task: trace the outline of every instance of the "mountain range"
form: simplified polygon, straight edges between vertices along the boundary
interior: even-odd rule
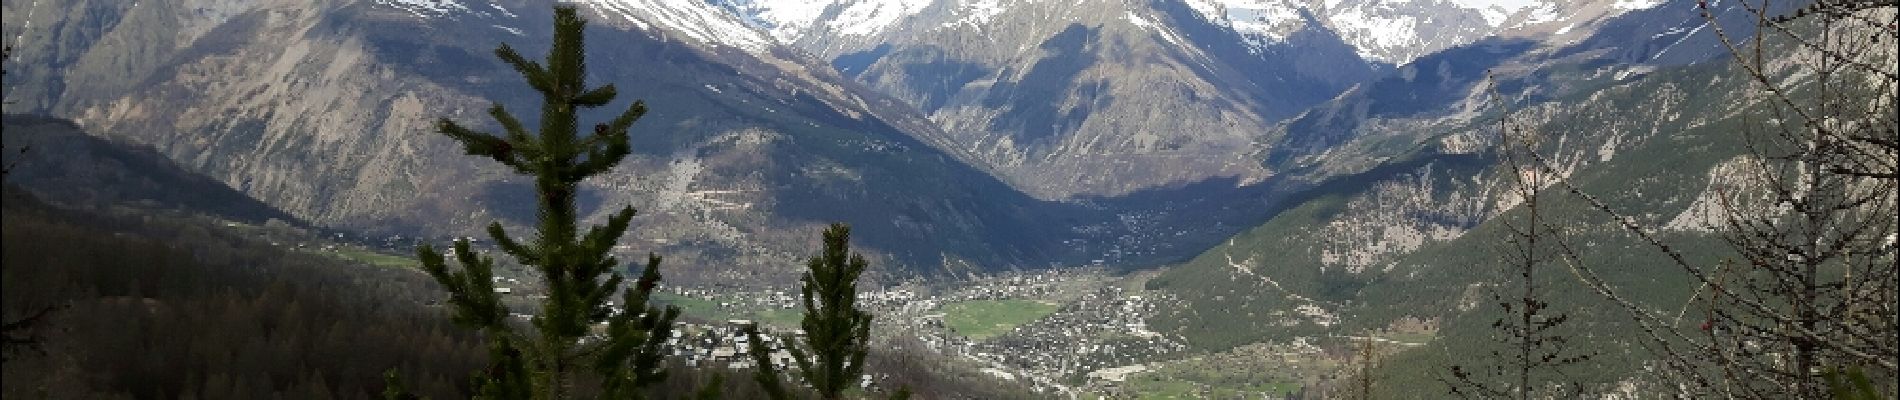
[[[1640,1],[1042,0],[572,0],[590,17],[591,82],[614,83],[655,110],[635,127],[633,161],[586,187],[582,205],[596,218],[623,203],[643,210],[624,252],[656,251],[697,268],[688,279],[773,279],[792,269],[826,221],[850,222],[891,272],[935,274],[1092,263],[1150,265],[1187,260],[1332,188],[1356,187],[1457,154],[1481,154],[1486,143],[1461,134],[1483,115],[1482,88],[1494,81],[1524,104],[1539,104],[1640,80],[1652,71],[1710,60],[1710,44],[1689,40],[1700,21],[1687,11]],[[534,53],[545,51],[547,5],[537,1],[375,0],[159,0],[136,2],[7,0],[5,34],[18,48],[7,81],[7,112],[60,115],[102,138],[141,145],[305,221],[382,235],[475,236],[485,222],[527,223],[526,181],[461,154],[428,123],[439,116],[493,128],[482,112],[491,104],[531,111],[530,91],[488,53],[500,42]],[[1445,238],[1494,216],[1499,207],[1478,197],[1446,223],[1457,229],[1421,228],[1419,235]],[[1383,259],[1360,250],[1338,250],[1346,264],[1377,264]],[[1448,156],[1420,155],[1433,142]],[[1410,245],[1376,251],[1408,253]]]
[[[1109,311],[1140,308],[1149,318],[1118,325],[1136,333],[1099,339],[1179,343],[1185,353],[1247,359],[1262,348],[1310,346],[1315,339],[1402,331],[1441,338],[1380,339],[1433,349],[1400,353],[1385,388],[1437,384],[1430,369],[1480,347],[1492,314],[1475,313],[1507,272],[1495,269],[1522,218],[1521,173],[1502,168],[1501,128],[1530,135],[1564,186],[1529,191],[1593,193],[1593,205],[1562,195],[1542,218],[1561,222],[1568,245],[1640,305],[1661,312],[1684,303],[1685,278],[1644,268],[1664,261],[1625,226],[1649,226],[1695,263],[1728,257],[1713,210],[1757,165],[1737,136],[1762,110],[1730,61],[1703,12],[1741,38],[1753,15],[1729,1],[1670,4],[1644,0],[568,0],[590,20],[588,81],[618,86],[622,104],[641,99],[653,110],[632,129],[634,155],[582,189],[581,208],[595,222],[624,204],[641,210],[617,253],[666,255],[668,284],[771,286],[791,281],[827,223],[849,222],[877,267],[877,282],[1095,264],[1126,273],[1094,294]],[[529,181],[464,152],[432,128],[438,117],[493,131],[486,109],[499,105],[531,120],[539,98],[490,52],[502,42],[533,55],[548,51],[550,2],[531,0],[0,0],[5,39],[15,50],[6,74],[7,150],[31,143],[11,181],[57,203],[141,202],[162,207],[223,209],[231,219],[287,221],[384,237],[477,237],[491,220],[516,229],[533,223]],[[1582,324],[1570,326],[1576,347],[1630,349],[1631,323],[1600,297],[1574,284],[1547,293]],[[1592,358],[1589,379],[1622,382],[1647,355],[1630,353]],[[1628,218],[1611,218],[1591,207],[1620,209]]]

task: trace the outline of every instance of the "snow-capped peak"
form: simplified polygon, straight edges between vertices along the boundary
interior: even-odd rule
[[[1258,46],[1281,42],[1289,34],[1305,27],[1301,13],[1305,12],[1353,46],[1365,59],[1401,64],[1428,53],[1521,28],[1556,22],[1590,19],[1599,16],[1589,13],[1626,11],[1660,0],[1592,0],[1567,2],[1551,0],[1183,0],[1210,22],[1230,27]],[[1612,2],[1615,6],[1596,7],[1585,3]]]
[[[1451,0],[1451,2],[1459,7],[1478,11],[1483,17],[1487,24],[1494,28],[1500,26],[1508,21],[1509,17],[1523,10],[1541,5],[1537,0]]]
[[[1289,0],[1186,0],[1187,5],[1198,13],[1207,21],[1229,27],[1246,39],[1255,49],[1284,41],[1288,35],[1301,29],[1305,24],[1300,13],[1302,8],[1299,4]]]

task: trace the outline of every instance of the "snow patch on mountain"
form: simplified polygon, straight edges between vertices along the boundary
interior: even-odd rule
[[[1508,21],[1509,17],[1522,10],[1540,5],[1539,0],[1450,0],[1459,7],[1477,10],[1490,26],[1497,27]]]
[[[849,5],[833,20],[827,22],[827,26],[837,32],[847,35],[869,35],[878,33],[904,18],[914,15],[931,4],[931,0],[870,0],[854,2]]]
[[[1652,8],[1663,3],[1663,0],[1619,0],[1614,3],[1614,7],[1620,10],[1640,10]]]
[[[775,43],[770,37],[725,12],[699,0],[567,0],[560,3],[580,6],[617,21],[608,21],[609,25],[618,22],[667,37],[678,37],[708,45],[732,47],[752,52],[764,51]],[[456,0],[373,0],[377,4],[402,10],[424,19],[441,18],[464,14],[492,17],[519,18],[515,13],[497,4],[488,3],[486,9],[471,8]],[[521,29],[500,25],[494,27],[518,36],[523,34]]]
[[[1531,9],[1529,14],[1522,25],[1537,24],[1558,21],[1564,17],[1555,7],[1540,7]]]
[[[392,7],[406,11],[419,17],[435,17],[458,12],[470,12],[469,8],[455,0],[376,0],[378,4]]]
[[[1505,34],[1528,27],[1538,26],[1538,32],[1571,32],[1579,23],[1599,16],[1582,10],[1599,9],[1614,13],[1653,6],[1662,0],[1613,0],[1591,0],[1583,2],[1566,2],[1554,0],[1416,0],[1394,1],[1368,0],[1183,0],[1207,21],[1233,29],[1257,48],[1285,42],[1292,33],[1309,28],[1307,15],[1357,49],[1363,58],[1403,65],[1421,55],[1471,42],[1487,36]],[[1590,5],[1599,2],[1606,6]]]
[[[1005,9],[1001,4],[1000,0],[975,0],[960,6],[959,11],[960,19],[948,25],[966,25],[974,27],[979,27],[987,23],[995,16],[1002,13]]]
[[[502,15],[506,17],[513,18],[519,18],[519,16],[511,11],[498,4],[489,3],[489,6],[498,12]]]
[[[765,31],[773,37],[785,42],[794,41],[807,30],[816,25],[830,7],[838,3],[830,0],[810,1],[782,0],[715,0],[714,3],[745,19],[746,22]]]
[[[1521,9],[1540,0],[1418,0],[1399,2],[1356,0],[1186,0],[1187,4],[1207,21],[1233,29],[1257,49],[1285,42],[1294,33],[1311,27],[1305,15],[1311,15],[1315,22],[1335,32],[1367,59],[1401,64],[1419,55],[1436,49],[1420,49],[1437,38],[1432,38],[1449,26],[1458,31],[1490,30]],[[1490,26],[1452,27],[1459,19],[1453,17],[1476,10]]]
[[[1288,0],[1187,0],[1187,5],[1198,13],[1207,21],[1228,27],[1243,35],[1255,48],[1283,42],[1289,34],[1303,27],[1304,23],[1300,13],[1303,7],[1296,3]]]
[[[832,34],[851,36],[866,36],[880,33],[897,23],[920,12],[932,4],[933,0],[710,0],[710,2],[744,18],[745,22],[764,30],[778,40],[788,43],[795,41],[816,29],[823,28]],[[987,22],[987,18],[1002,10],[995,0],[978,0],[965,10],[973,14],[975,23]]]
[[[1372,59],[1388,52],[1410,47],[1419,41],[1416,32],[1418,27],[1417,18],[1409,15],[1377,15],[1362,9],[1355,9],[1342,13],[1333,15],[1331,19],[1332,26],[1343,37],[1360,49],[1361,55]]]
[[[1157,24],[1150,20],[1137,14],[1131,10],[1127,10],[1124,19],[1135,25],[1144,29],[1154,31],[1171,44],[1177,46],[1187,46],[1187,42],[1171,29]]]
[[[571,3],[587,6],[603,15],[617,17],[643,30],[652,31],[661,35],[681,35],[693,41],[711,45],[733,47],[752,52],[764,51],[775,43],[770,37],[730,15],[700,0],[578,0]]]

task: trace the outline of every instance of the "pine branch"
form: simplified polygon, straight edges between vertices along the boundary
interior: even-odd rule
[[[574,106],[586,108],[590,108],[602,106],[613,100],[617,93],[614,85],[606,85],[576,96],[569,101]]]
[[[453,247],[453,253],[462,267],[460,271],[449,271],[443,255],[427,244],[418,247],[417,256],[421,263],[423,270],[444,286],[450,295],[449,304],[452,308],[454,322],[492,332],[505,329],[504,320],[507,315],[506,307],[502,305],[494,292],[492,269],[492,259],[474,254],[469,248],[467,240],[457,240]]]
[[[553,89],[553,82],[546,68],[535,62],[527,60],[506,44],[501,44],[495,52],[496,56],[511,66],[524,77],[531,87],[543,93],[550,93]]]
[[[635,101],[629,108],[610,122],[606,132],[615,135],[624,136],[633,123],[645,115],[648,110],[643,101]]]
[[[518,242],[505,232],[505,228],[498,222],[492,222],[487,229],[490,236],[504,252],[515,257],[520,264],[527,265],[541,265],[541,255]]]
[[[474,131],[461,126],[448,119],[444,118],[438,121],[437,126],[439,132],[452,138],[463,144],[465,154],[488,157],[513,168],[520,173],[530,174],[535,171],[534,166],[522,162],[515,151],[515,144],[490,134]]]

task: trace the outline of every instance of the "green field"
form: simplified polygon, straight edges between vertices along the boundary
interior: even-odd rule
[[[718,303],[715,301],[683,296],[670,293],[656,292],[651,295],[652,299],[657,302],[680,307],[682,315],[688,315],[711,321],[730,319],[730,314],[718,308]]]
[[[687,297],[669,293],[653,293],[652,298],[657,302],[680,307],[682,314],[708,321],[716,322],[731,319],[751,319],[769,326],[784,328],[796,328],[803,315],[802,309],[728,310],[719,308],[718,301]]]
[[[765,325],[786,328],[797,328],[802,320],[804,315],[802,307],[792,309],[766,309],[752,313],[754,319]]]
[[[382,253],[366,249],[353,247],[341,247],[334,251],[311,251],[311,252],[376,266],[396,268],[416,268],[420,262],[412,258]]]
[[[1153,377],[1144,377],[1144,379],[1136,379],[1128,382],[1129,392],[1133,393],[1138,399],[1188,399],[1197,398],[1197,387],[1194,383],[1181,381],[1163,380]]]
[[[996,336],[1008,331],[1016,326],[1029,322],[1053,312],[1060,307],[1056,304],[1032,300],[974,300],[948,304],[943,307],[945,324],[954,331],[971,339],[981,340]]]

